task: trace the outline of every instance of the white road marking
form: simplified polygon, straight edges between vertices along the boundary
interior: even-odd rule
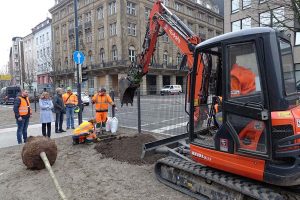
[[[160,121],[146,124],[141,125],[141,126],[145,126],[159,124],[161,123],[170,121],[183,118],[186,118],[188,116],[183,116],[181,117],[173,118]]]
[[[188,122],[184,122],[182,123],[181,123],[173,125],[168,126],[153,130],[151,132],[157,133],[161,133],[165,131],[175,129],[186,125],[187,123]]]

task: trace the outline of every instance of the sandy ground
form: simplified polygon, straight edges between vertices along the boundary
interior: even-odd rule
[[[163,200],[174,200],[191,199],[191,198],[164,185],[157,181],[153,172],[153,165],[143,165],[139,166],[120,162],[109,158],[105,158],[94,149],[94,145],[72,145],[71,136],[55,139],[58,149],[58,154],[56,162],[52,167],[61,186],[68,199],[85,200],[126,200],[137,199],[154,200],[158,199]],[[22,162],[21,156],[22,146],[17,146],[0,149],[0,200],[47,200],[60,199],[56,191],[53,183],[46,169],[33,171],[27,170],[25,165]]]

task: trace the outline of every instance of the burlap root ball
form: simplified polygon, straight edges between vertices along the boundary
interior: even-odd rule
[[[22,150],[22,154],[21,154],[23,162],[26,165],[28,169],[43,169],[46,167],[45,166],[42,159],[41,160],[40,154],[41,152],[45,152],[51,166],[55,163],[57,155],[57,147],[54,140],[51,140],[50,138],[42,136],[38,136],[36,137],[30,136],[27,140],[27,141]]]

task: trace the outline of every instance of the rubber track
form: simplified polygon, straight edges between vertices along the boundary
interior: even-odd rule
[[[296,194],[286,191],[282,188],[273,187],[269,187],[265,184],[250,179],[244,178],[228,173],[211,168],[197,164],[198,163],[191,162],[170,156],[162,159],[158,160],[155,166],[155,172],[158,180],[167,185],[186,194],[198,199],[206,199],[208,198],[193,192],[185,188],[179,186],[162,178],[159,173],[160,171],[160,167],[163,165],[179,169],[189,173],[209,180],[224,186],[225,187],[243,194],[246,196],[261,200],[299,200],[300,196]]]

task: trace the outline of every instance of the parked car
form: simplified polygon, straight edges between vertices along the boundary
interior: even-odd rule
[[[14,104],[14,101],[16,97],[17,97],[21,90],[19,86],[8,86],[10,87],[5,87],[1,89],[0,96],[0,103],[3,104]]]
[[[178,94],[182,93],[182,89],[181,85],[166,85],[161,89],[160,93],[161,95],[170,94],[168,95],[173,94]]]
[[[90,100],[89,96],[85,93],[81,93],[81,100],[83,104],[83,105],[88,106],[89,106]],[[77,95],[77,92],[73,92],[73,94]]]

